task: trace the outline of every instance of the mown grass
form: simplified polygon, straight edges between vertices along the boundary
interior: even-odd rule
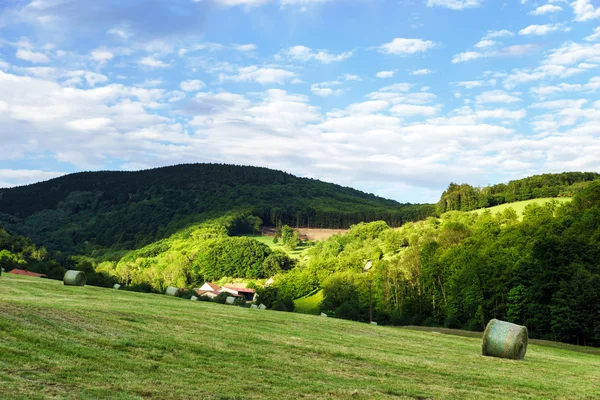
[[[320,305],[323,300],[323,291],[319,289],[316,293],[294,300],[295,310],[300,313],[318,315],[320,314]]]
[[[544,204],[554,200],[560,203],[570,202],[573,198],[537,198],[539,199],[534,199],[509,203],[487,208],[472,211],[479,213],[485,210],[489,210],[492,214],[501,213],[508,208],[513,208],[521,220],[525,207],[531,204]]]
[[[541,399],[592,399],[600,397],[600,357],[556,347],[532,344],[523,362],[480,356],[481,339],[364,324],[300,314],[250,309],[173,298],[162,295],[145,294],[90,287],[64,287],[61,282],[2,274],[0,278],[0,399],[45,399],[50,398],[83,399],[174,399],[191,398],[214,399],[510,399],[518,398]]]

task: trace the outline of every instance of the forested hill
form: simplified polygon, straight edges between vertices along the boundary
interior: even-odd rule
[[[81,172],[26,186],[0,190],[0,224],[15,233],[29,237],[35,242],[54,250],[89,253],[96,248],[130,249],[139,247],[165,237],[188,225],[233,212],[250,214],[260,217],[265,225],[286,224],[294,226],[321,228],[346,228],[353,224],[364,221],[383,220],[395,227],[407,221],[419,220],[434,214],[434,206],[403,204],[353,189],[312,179],[300,178],[284,172],[264,168],[215,164],[185,164],[134,172]]]
[[[591,182],[600,178],[600,174],[593,172],[567,172],[563,173],[536,175],[522,179],[480,188],[465,184],[458,185],[452,182],[442,196],[436,207],[437,213],[441,214],[448,211],[468,211],[519,201],[539,198],[556,197],[572,197],[586,188]]]

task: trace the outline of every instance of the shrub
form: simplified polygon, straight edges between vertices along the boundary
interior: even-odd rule
[[[440,325],[438,319],[433,317],[427,317],[423,322],[423,326],[431,327],[435,327]]]
[[[278,311],[287,311],[286,305],[285,305],[284,301],[280,298],[278,298],[273,304],[271,308],[271,310]]]
[[[461,323],[459,319],[455,316],[450,316],[446,318],[444,324],[445,327],[451,329],[460,329],[461,327]]]
[[[359,321],[363,320],[363,316],[361,314],[358,303],[354,301],[346,301],[335,310],[335,316],[339,318],[350,320]]]
[[[221,304],[225,304],[226,302],[227,297],[231,296],[230,295],[230,293],[225,292],[221,292],[215,297],[213,301],[214,301]]]

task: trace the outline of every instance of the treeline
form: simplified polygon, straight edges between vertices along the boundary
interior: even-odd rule
[[[359,222],[383,220],[392,226],[399,226],[408,221],[419,220],[435,213],[435,206],[403,204],[352,189],[311,179],[299,178],[286,173],[265,168],[214,164],[188,164],[135,172],[82,172],[27,186],[0,190],[0,222],[11,232],[26,236],[49,249],[101,258],[107,253],[117,253],[116,260],[128,250],[139,248],[169,236],[186,227],[216,218],[231,212],[244,212],[260,218],[266,225],[320,228],[346,228]]]
[[[540,198],[563,197],[570,197],[582,191],[590,182],[599,178],[600,174],[592,172],[564,172],[566,173],[537,175],[522,179],[510,181],[506,184],[499,184],[480,188],[465,184],[458,185],[452,182],[446,191],[444,191],[436,207],[438,215],[448,211],[456,210],[461,211],[468,211],[519,201]]]
[[[360,224],[352,228],[348,234],[335,236],[314,246],[307,263],[277,277],[275,284],[281,292],[297,298],[321,287],[325,293],[321,310],[337,317],[365,321],[369,319],[369,294],[372,289],[375,320],[383,324],[441,326],[481,331],[490,319],[496,318],[526,325],[532,337],[600,347],[600,182],[593,182],[570,202],[561,206],[556,202],[528,205],[521,222],[514,210],[509,208],[501,214],[450,212],[441,217],[408,224],[397,230],[390,229],[384,222]],[[373,266],[366,272],[362,271],[369,259]]]
[[[110,287],[116,281],[106,275],[95,270],[95,263],[80,256],[67,256],[60,252],[50,252],[44,247],[38,247],[28,238],[17,235],[11,235],[0,227],[0,266],[4,271],[9,272],[15,269],[20,269],[43,274],[52,279],[62,279],[66,271],[70,269],[74,269],[84,271],[87,277],[87,282],[92,285]]]

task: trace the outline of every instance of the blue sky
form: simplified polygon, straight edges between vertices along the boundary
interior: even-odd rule
[[[600,2],[593,0],[421,0],[399,1],[367,0],[105,0],[5,0],[0,3],[0,187],[27,184],[74,171],[108,169],[139,169],[188,162],[217,162],[265,166],[345,185],[405,202],[434,202],[451,181],[476,185],[492,184],[539,173],[600,169]]]

